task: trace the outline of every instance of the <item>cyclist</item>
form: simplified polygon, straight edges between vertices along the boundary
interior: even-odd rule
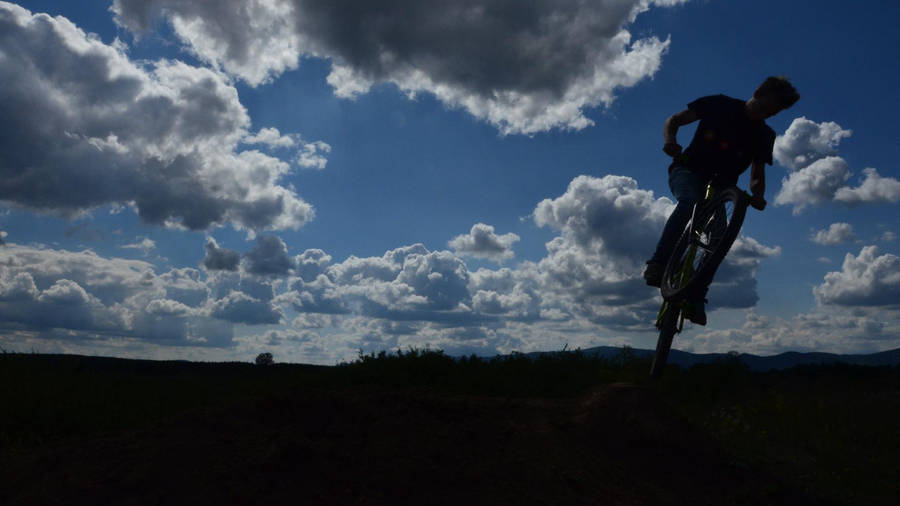
[[[793,105],[799,98],[799,94],[785,77],[768,77],[754,92],[752,98],[746,101],[722,95],[705,96],[688,104],[688,108],[668,118],[664,127],[664,152],[675,159],[668,169],[670,188],[678,203],[668,219],[655,251],[647,264],[644,277],[648,285],[659,288],[666,263],[678,239],[691,216],[694,203],[704,198],[705,189],[710,182],[716,189],[735,185],[740,175],[751,165],[750,192],[762,208],[765,204],[765,163],[772,164],[772,152],[776,135],[764,120]],[[699,325],[706,325],[705,296],[710,280],[690,295],[684,312],[685,318]],[[701,120],[689,147],[683,151],[676,139],[678,128],[697,121]]]

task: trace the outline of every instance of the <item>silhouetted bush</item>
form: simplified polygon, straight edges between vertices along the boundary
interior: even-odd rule
[[[272,354],[268,352],[265,352],[258,355],[255,360],[255,364],[261,366],[266,366],[274,364],[274,359]]]

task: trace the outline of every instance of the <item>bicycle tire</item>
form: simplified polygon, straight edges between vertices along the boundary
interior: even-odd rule
[[[677,324],[680,311],[677,307],[669,306],[664,311],[659,324],[659,335],[655,353],[651,364],[650,373],[651,380],[657,380],[662,376],[662,371],[665,367],[674,337],[677,331]]]
[[[697,288],[699,280],[710,279],[736,239],[745,217],[749,199],[745,193],[736,187],[731,187],[720,191],[696,210],[693,221],[687,224],[666,264],[661,285],[661,294],[665,300],[675,300],[686,297],[693,289]],[[690,248],[692,242],[701,252],[692,259]],[[686,279],[683,270],[687,262],[691,263],[691,270]],[[722,218],[728,222],[723,227],[721,222]],[[704,236],[707,242],[703,243]]]

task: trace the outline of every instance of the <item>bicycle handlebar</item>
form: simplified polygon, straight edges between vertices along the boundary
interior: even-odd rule
[[[749,200],[749,205],[758,210],[763,211],[767,205],[767,201],[761,196],[752,195],[745,191],[741,190]],[[674,162],[677,163],[685,164],[687,158],[683,152],[679,150],[679,152],[672,157]]]

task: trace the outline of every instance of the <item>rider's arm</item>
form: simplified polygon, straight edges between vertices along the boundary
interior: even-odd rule
[[[765,162],[754,161],[751,166],[750,183],[750,190],[753,195],[763,197],[765,192]]]
[[[752,193],[751,205],[755,208],[761,211],[766,207],[766,202],[764,198],[765,188],[765,162],[754,161],[751,166],[750,185],[751,195]]]
[[[669,117],[666,121],[664,127],[664,151],[671,156],[677,156],[681,151],[681,147],[677,143],[677,132],[680,127],[698,120],[699,118],[696,112],[690,109],[686,109]]]

